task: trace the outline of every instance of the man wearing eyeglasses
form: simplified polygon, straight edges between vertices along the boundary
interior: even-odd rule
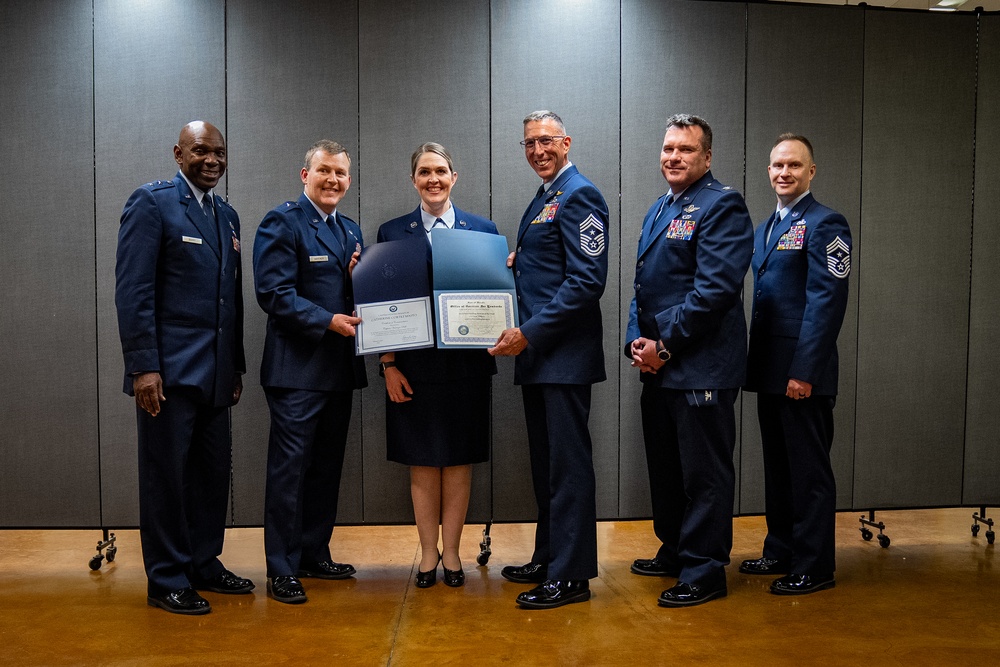
[[[741,194],[719,183],[711,174],[712,130],[708,123],[695,115],[679,114],[668,119],[659,163],[670,190],[653,204],[643,222],[639,240],[635,279],[624,353],[640,371],[642,423],[650,483],[654,532],[662,543],[655,557],[636,559],[630,570],[638,575],[676,577],[678,582],[659,596],[660,606],[677,607],[697,605],[727,595],[725,570],[732,546],[732,518],[735,484],[733,457],[736,431],[734,405],[746,368],[746,326],[740,290],[753,252],[753,225]]]
[[[490,354],[515,356],[515,383],[522,386],[534,491],[538,508],[534,550],[530,563],[502,568],[502,576],[511,582],[538,585],[516,597],[519,605],[526,608],[549,609],[590,599],[589,580],[597,576],[596,491],[591,439],[588,427],[592,384],[606,379],[600,301],[607,277],[608,207],[599,190],[567,159],[571,141],[559,116],[550,111],[536,111],[524,118],[524,151],[529,164],[543,182],[521,219],[513,259],[521,327],[503,331]]]

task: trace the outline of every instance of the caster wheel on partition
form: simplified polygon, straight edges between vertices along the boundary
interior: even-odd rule
[[[477,557],[477,564],[481,566],[485,566],[488,562],[490,557],[490,553],[480,553]]]
[[[100,554],[94,556],[90,559],[89,564],[90,569],[95,571],[101,568],[102,563],[104,559],[104,556]]]
[[[861,534],[863,541],[868,541],[872,540],[873,536],[872,532],[866,528],[861,528]]]
[[[995,541],[995,532],[991,530],[985,532],[985,534],[988,544],[992,545]]]
[[[107,562],[110,563],[114,562],[117,550],[117,547],[110,547],[107,551],[106,556]]]
[[[980,526],[977,524],[973,524],[971,527],[972,536],[974,537],[978,536],[978,534],[980,530]]]
[[[890,538],[886,535],[882,534],[878,536],[878,541],[879,545],[883,548],[888,548],[890,545]]]

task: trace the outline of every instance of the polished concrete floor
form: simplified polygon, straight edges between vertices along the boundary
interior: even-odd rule
[[[487,567],[475,566],[482,526],[468,525],[462,550],[468,579],[466,587],[417,589],[411,584],[418,556],[415,527],[337,527],[332,555],[359,568],[356,578],[344,581],[305,580],[310,602],[294,606],[276,603],[265,596],[261,529],[230,529],[223,558],[229,568],[256,581],[259,588],[250,596],[207,594],[214,612],[193,618],[174,615],[147,606],[137,531],[119,530],[116,561],[93,572],[87,567],[100,531],[0,531],[0,663],[11,665],[498,665],[906,665],[995,665],[1000,644],[1000,563],[994,564],[995,547],[970,532],[972,508],[879,512],[893,543],[886,549],[860,539],[858,513],[839,514],[837,588],[794,599],[767,593],[769,578],[741,575],[735,567],[742,559],[758,556],[765,525],[760,517],[736,518],[733,564],[729,569],[729,597],[694,608],[671,610],[657,607],[656,596],[674,580],[634,576],[628,569],[633,557],[654,555],[656,544],[649,521],[600,523],[600,577],[592,582],[592,601],[543,612],[517,609],[513,597],[526,588],[501,579],[500,567],[529,560],[534,525],[508,524],[493,526],[493,553]]]

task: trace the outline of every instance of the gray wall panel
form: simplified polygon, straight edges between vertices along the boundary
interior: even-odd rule
[[[783,7],[749,4],[748,81],[752,82],[747,91],[747,202],[756,226],[774,211],[776,201],[766,169],[775,137],[789,131],[807,136],[813,144],[818,169],[811,190],[819,201],[845,214],[852,229],[855,258],[859,257],[861,180],[858,162],[862,146],[862,109],[864,12],[812,6]],[[860,273],[855,263],[847,312],[838,342],[840,362],[840,390],[835,411],[835,439],[831,456],[837,480],[837,501],[840,508],[850,508],[852,499],[857,341],[857,296]],[[763,473],[755,394],[744,394],[743,432],[741,470],[741,513],[764,512]],[[776,59],[774,37],[778,35],[811,35],[807,47],[797,51],[795,58]],[[745,284],[746,308],[749,316],[752,299],[753,274],[749,272]]]
[[[966,365],[969,302],[975,50],[975,17],[867,11],[865,33],[865,81],[862,210],[859,304],[857,424],[854,502],[855,508],[954,504],[960,502],[964,429]],[[915,140],[935,133],[947,117],[947,149],[933,142]]]
[[[234,411],[234,508],[238,524],[262,524],[269,418],[259,373],[267,317],[256,303],[252,278],[252,253],[256,228],[266,212],[286,201],[297,199],[304,189],[299,175],[306,150],[320,138],[342,142],[352,157],[352,185],[337,209],[357,221],[359,217],[358,78],[357,0],[308,0],[291,5],[256,0],[227,4],[229,164],[230,202],[240,214],[242,231],[247,367],[244,396]],[[362,398],[356,393],[342,479],[338,523],[363,522]]]
[[[727,3],[647,0],[630,0],[622,5],[622,121],[621,125],[622,203],[622,259],[619,328],[624,331],[633,294],[635,255],[643,217],[654,201],[670,188],[658,168],[666,118],[675,113],[693,113],[704,117],[713,127],[712,173],[722,182],[743,189],[744,138],[745,6]],[[648,480],[639,411],[640,381],[623,356],[619,345],[615,358],[622,371],[620,394],[621,424],[620,516],[641,517],[650,515]]]
[[[96,146],[97,276],[99,380],[102,492],[105,525],[136,525],[138,521],[137,469],[134,401],[122,393],[123,364],[114,303],[114,270],[118,228],[124,202],[136,187],[149,180],[172,178],[178,169],[171,153],[182,125],[197,118],[211,122],[225,132],[225,98],[224,3],[220,0],[186,0],[163,4],[137,3],[124,0],[96,0],[94,7],[94,73]],[[219,185],[219,194],[225,194],[224,184]]]
[[[604,343],[608,381],[594,386],[590,424],[597,475],[597,508],[599,517],[619,516],[618,489],[619,426],[618,389],[621,332],[617,322],[620,231],[618,196],[620,179],[618,138],[620,69],[619,58],[620,19],[617,3],[594,3],[582,12],[559,0],[495,0],[491,3],[492,29],[492,105],[491,122],[493,215],[502,233],[514,242],[522,213],[540,184],[517,142],[523,138],[523,117],[536,109],[551,109],[561,116],[573,141],[569,158],[602,191],[610,209],[609,275],[602,306],[605,329]],[[495,505],[498,519],[529,519],[535,515],[520,390],[508,391],[513,375],[503,371],[496,381],[499,396],[495,403],[494,443]]]
[[[3,306],[0,310],[0,375],[4,380],[0,386],[0,526],[62,526],[97,525],[101,521],[96,388],[97,383],[94,248],[92,11],[90,2],[5,2],[0,9],[0,38],[5,60],[0,70],[0,119],[3,129],[0,171],[0,195],[7,204],[0,213],[0,273],[4,286]]]
[[[1000,364],[1000,321],[997,295],[1000,291],[1000,227],[997,223],[997,213],[1000,209],[1000,128],[995,120],[1000,117],[1000,37],[1000,16],[990,15],[981,18],[976,134],[976,162],[974,208],[971,301],[966,435],[962,502],[966,504],[1000,504],[1000,413],[995,407],[995,377]]]
[[[489,217],[489,5],[487,1],[430,4],[381,0],[362,4],[360,19],[360,68],[365,73],[360,82],[359,118],[363,163],[360,167],[362,222],[367,241],[374,244],[379,224],[413,210],[420,202],[409,175],[411,153],[421,142],[438,141],[451,151],[459,177],[451,196],[458,208]],[[365,520],[371,522],[413,521],[407,467],[386,461],[384,412],[385,390],[384,380],[373,373],[370,386],[365,392]],[[490,465],[477,466],[471,507],[474,516],[489,516]]]

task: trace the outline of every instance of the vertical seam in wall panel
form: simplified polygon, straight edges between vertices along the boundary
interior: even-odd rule
[[[972,174],[970,212],[969,269],[966,356],[965,393],[963,427],[962,458],[963,463],[961,477],[959,502],[964,504],[965,498],[965,486],[967,466],[965,465],[968,446],[969,430],[968,420],[969,416],[969,384],[971,357],[972,319],[972,302],[974,255],[976,172],[978,107],[978,100],[980,69],[981,27],[982,12],[977,8],[976,19],[974,81],[972,131]]]
[[[618,161],[619,165],[618,182],[618,217],[619,221],[618,234],[618,246],[619,281],[617,293],[617,314],[621,317],[623,299],[621,285],[624,281],[624,259],[623,244],[624,228],[623,199],[622,195],[623,189],[623,128],[623,83],[624,71],[623,48],[623,17],[622,2],[619,2],[619,114]],[[621,397],[623,389],[623,379],[624,373],[621,368],[621,364],[616,364],[618,383],[618,413],[617,472],[616,517],[621,520],[622,488],[622,408]],[[617,350],[622,350],[624,343],[625,333],[621,327],[616,327],[618,338]]]
[[[223,56],[224,70],[223,85],[224,97],[223,120],[227,137],[230,130],[228,122],[228,2],[223,2]],[[231,406],[228,410],[230,454],[230,525],[235,527],[235,474],[233,458],[233,442],[232,409]],[[226,182],[226,202],[231,198],[228,185],[229,180],[227,175]],[[239,288],[242,292],[242,274]]]
[[[92,42],[91,46],[92,68],[92,114],[93,182],[94,194],[93,207],[94,221],[93,225],[94,237],[93,253],[94,261],[94,299],[95,329],[99,323],[99,314],[98,235],[98,223],[96,183],[97,179],[96,158],[96,10],[96,0],[91,1],[91,22]],[[102,467],[101,410],[100,372],[95,372],[95,394],[97,401],[97,436],[99,523],[104,528]],[[100,337],[98,334],[95,338],[95,370],[99,371],[101,367],[100,354]]]
[[[357,148],[358,176],[360,177],[363,163],[362,159],[361,140],[361,46],[360,2],[355,0],[356,34],[357,43],[356,48],[357,59],[356,74],[357,126]],[[361,419],[360,429],[361,461],[360,479],[361,487],[361,524],[367,523],[366,511],[365,474],[365,437],[364,420]],[[365,180],[358,178],[362,182],[358,189],[358,220],[364,222],[361,191]],[[360,414],[364,415],[365,400],[363,392],[359,391]]]
[[[743,119],[744,123],[743,130],[743,182],[741,191],[745,199],[747,191],[748,118],[749,70],[749,4],[745,2],[744,7],[745,14],[744,29],[744,102]],[[740,390],[739,399],[739,411],[738,434],[739,454],[737,462],[736,479],[740,489],[739,493],[734,496],[738,507],[734,509],[738,516],[742,514],[743,479],[742,472],[742,462],[744,451],[744,410],[745,406],[744,393]],[[741,291],[741,296],[745,296],[745,280],[744,287]]]
[[[487,130],[488,172],[488,203],[487,208],[490,221],[494,220],[493,211],[493,156],[492,131],[493,127],[492,108],[492,0],[486,0],[487,16],[487,112],[488,119]],[[493,523],[495,505],[494,494],[496,481],[494,463],[495,421],[493,381],[491,377],[490,405],[489,454],[490,458],[489,463],[490,476],[489,481],[489,490],[490,494],[488,526]]]
[[[855,508],[857,481],[858,421],[859,391],[858,393],[861,349],[860,350],[861,308],[861,283],[860,262],[852,261],[854,268],[858,273],[855,290],[858,295],[855,308],[855,364],[852,457],[851,496],[851,509]],[[864,167],[865,92],[867,44],[867,22],[868,8],[862,8],[861,79],[861,109],[859,166],[858,170],[859,190],[857,237],[853,251],[855,256],[860,260],[860,249],[862,245],[863,200],[864,194],[863,177]]]

